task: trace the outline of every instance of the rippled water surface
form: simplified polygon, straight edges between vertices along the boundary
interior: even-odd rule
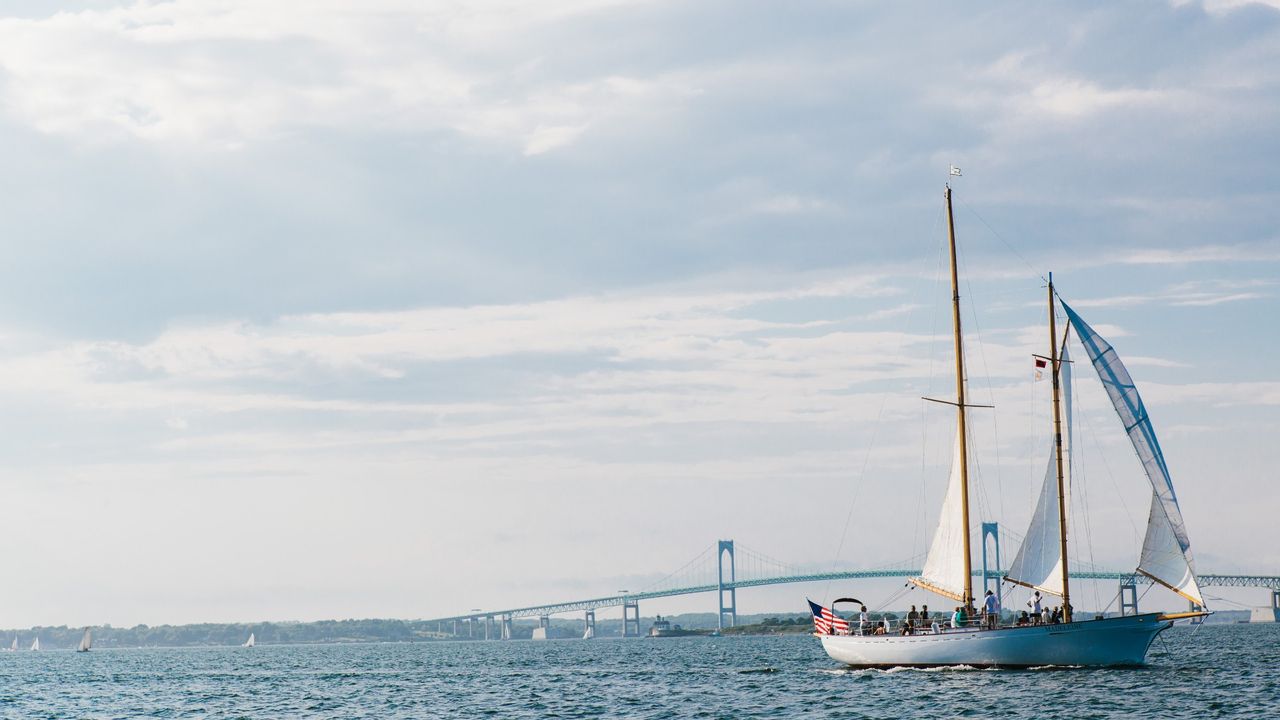
[[[852,671],[836,666],[810,637],[454,643],[233,648],[24,652],[0,654],[0,714],[6,717],[83,718],[172,717],[259,718],[306,717],[329,718],[792,718],[1010,718],[1235,717],[1280,718],[1280,626],[1225,625],[1167,631],[1153,646],[1148,667],[1139,669],[949,670]]]

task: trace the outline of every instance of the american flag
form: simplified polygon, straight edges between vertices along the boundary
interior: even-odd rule
[[[823,607],[809,600],[815,628],[815,632],[822,634],[849,634],[849,625],[848,621],[836,616],[830,608]]]

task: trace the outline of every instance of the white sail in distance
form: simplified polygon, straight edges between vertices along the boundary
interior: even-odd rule
[[[34,640],[32,645],[30,649],[32,651],[36,651],[40,650],[40,645],[38,637],[34,639]]]
[[[936,530],[920,577],[912,580],[918,586],[956,600],[964,601],[965,578],[965,543],[964,536],[968,531],[963,518],[963,491],[961,485],[961,438],[958,428],[948,486]]]
[[[242,647],[250,648],[255,646],[255,636],[252,631],[246,642],[242,644]]]
[[[1009,580],[1059,597],[1063,595],[1061,545],[1059,514],[1056,453],[1051,451],[1038,500],[1023,542],[1006,575]],[[1069,515],[1071,470],[1072,428],[1072,384],[1068,349],[1064,341],[1060,356],[1061,362],[1059,374],[1063,423],[1063,437],[1062,441],[1064,505]]]
[[[89,651],[92,645],[91,629],[86,627],[84,633],[80,641],[77,651],[82,652]]]
[[[1166,462],[1144,404],[1129,373],[1112,346],[1089,326],[1065,303],[1061,304],[1087,353],[1128,435],[1153,489],[1153,500],[1148,522],[1148,527],[1137,570],[1201,607],[1206,605],[1195,578],[1194,563],[1185,526]]]

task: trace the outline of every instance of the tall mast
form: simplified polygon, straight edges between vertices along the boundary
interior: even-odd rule
[[[973,607],[973,595],[969,509],[966,410],[962,333],[958,281],[956,241],[951,198],[951,189],[948,183],[945,192],[949,240],[952,299],[956,383],[957,391],[957,411],[963,539],[964,571],[964,604],[966,608]],[[1061,495],[1061,479],[1059,485]]]
[[[1069,588],[1065,486],[1064,478],[1062,421],[1060,395],[1060,377],[1061,361],[1059,357],[1056,336],[1056,324],[1054,294],[1052,273],[1049,273],[1048,284],[1049,327],[1054,427],[1054,438],[1058,500],[1058,514],[1059,526],[1062,592],[1064,621],[1069,623],[1072,619]]]

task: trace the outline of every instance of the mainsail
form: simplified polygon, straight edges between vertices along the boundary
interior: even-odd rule
[[[961,484],[961,438],[958,430],[949,482],[938,523],[921,576],[912,582],[921,587],[959,601],[964,601],[966,573],[964,534],[968,532],[963,519],[963,490]]]
[[[92,645],[91,630],[90,628],[86,627],[84,633],[77,649],[78,652],[86,652],[90,650]]]
[[[1087,353],[1119,416],[1153,488],[1152,503],[1138,571],[1173,590],[1203,608],[1205,603],[1195,578],[1193,558],[1184,522],[1163,454],[1144,405],[1130,375],[1112,346],[1101,337],[1068,306],[1061,304]]]
[[[1024,540],[1007,574],[1006,579],[1053,595],[1062,596],[1063,587],[1056,456],[1051,452],[1045,473],[1041,491]],[[1071,400],[1071,376],[1068,350],[1064,342],[1060,356],[1061,362],[1059,371],[1063,418],[1063,437],[1062,442],[1064,507],[1070,508],[1071,428],[1072,407]]]

